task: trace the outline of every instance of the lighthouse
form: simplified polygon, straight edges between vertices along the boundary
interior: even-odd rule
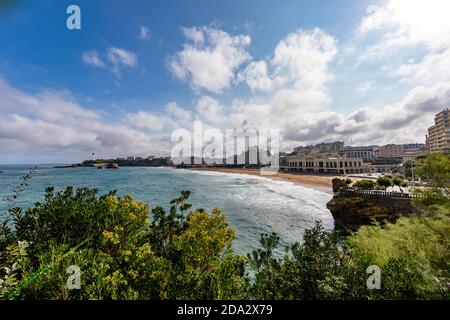
[[[92,161],[96,160],[95,159],[95,153],[92,153]]]

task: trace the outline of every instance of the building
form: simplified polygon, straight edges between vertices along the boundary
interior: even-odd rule
[[[305,146],[294,147],[293,153],[298,154],[307,154],[311,153],[316,150],[315,149],[314,146],[309,146],[303,147]]]
[[[434,126],[430,127],[428,130],[429,144],[429,148],[430,152],[450,152],[450,109],[446,108],[435,116],[434,122],[435,122]]]
[[[426,152],[426,144],[418,143],[412,143],[410,144],[404,144],[403,147],[404,152],[403,153],[403,163],[411,161],[415,159],[420,156],[424,155]]]
[[[411,143],[407,144],[403,144],[403,152],[405,153],[416,152],[420,152],[424,151],[425,147],[425,144],[421,143]]]
[[[353,147],[351,146],[347,146],[349,147],[345,147],[345,154],[347,158],[362,158],[364,162],[371,162],[374,158],[374,150],[375,146],[357,146]]]
[[[322,173],[343,174],[355,174],[368,172],[368,168],[364,163],[362,158],[332,157],[334,156],[316,153],[308,155],[300,154],[295,154],[287,156],[287,161],[288,165],[286,169],[289,171],[298,172]]]
[[[321,143],[314,145],[310,145],[305,147],[301,146],[294,148],[293,153],[300,154],[319,153],[336,153],[336,154],[344,151],[344,142],[338,141],[334,141],[336,142],[327,142]]]
[[[375,158],[384,159],[397,159],[402,161],[403,159],[403,151],[404,153],[403,145],[393,144],[387,144],[389,145],[384,145],[377,148],[374,151]]]
[[[425,153],[425,151],[417,151],[415,152],[405,152],[403,156],[403,163],[412,161],[419,157],[424,155]]]
[[[344,150],[344,142],[339,141],[335,141],[335,142],[324,143],[320,143],[314,146],[314,148],[318,150],[320,152],[339,152]]]

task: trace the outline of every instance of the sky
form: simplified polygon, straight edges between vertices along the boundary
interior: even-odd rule
[[[353,145],[424,142],[427,128],[433,124],[433,116],[450,103],[450,0],[341,0],[319,1],[285,0],[281,2],[265,0],[129,1],[0,0],[0,163],[69,163],[88,159],[93,151],[99,159],[130,155],[143,156],[169,153],[174,144],[170,134],[179,127],[191,130],[194,120],[202,120],[205,128],[264,128],[279,129],[282,136],[282,149],[288,151],[295,146],[340,140]],[[81,30],[69,30],[66,25],[68,5],[77,4],[81,13]]]

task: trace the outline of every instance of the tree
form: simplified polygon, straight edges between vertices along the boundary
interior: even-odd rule
[[[438,153],[431,153],[421,160],[419,162],[416,169],[417,175],[429,182],[431,186],[440,190],[445,193],[447,197],[450,197],[450,154]]]
[[[387,188],[393,186],[393,183],[392,179],[386,176],[380,176],[377,180],[377,185],[383,188],[386,192]]]
[[[254,250],[248,257],[250,266],[255,275],[255,282],[251,289],[251,296],[256,299],[296,299],[306,300],[319,299],[344,299],[348,292],[349,288],[355,280],[355,277],[347,277],[352,266],[347,253],[340,245],[341,240],[337,234],[325,231],[320,223],[316,223],[313,228],[305,231],[303,243],[296,243],[287,247],[285,256],[281,258],[275,251],[279,245],[280,238],[276,234],[262,235],[261,240],[262,249]],[[363,287],[363,278],[359,278],[358,287]]]
[[[402,193],[403,191],[402,187],[406,187],[407,185],[403,178],[399,176],[395,176],[392,180],[392,181],[394,185],[399,187],[401,191]]]
[[[376,185],[376,182],[372,180],[366,179],[365,179],[357,181],[354,185],[354,187],[361,189],[365,189],[365,190],[369,189],[373,189]]]

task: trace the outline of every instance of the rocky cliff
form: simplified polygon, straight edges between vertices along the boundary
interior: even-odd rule
[[[372,224],[376,221],[383,225],[386,221],[393,223],[401,216],[405,215],[409,215],[416,212],[416,208],[412,204],[411,199],[400,199],[377,195],[359,194],[354,192],[346,191],[341,189],[334,194],[333,198],[327,205],[334,218],[336,229],[343,231],[347,233],[357,230],[360,226]]]

